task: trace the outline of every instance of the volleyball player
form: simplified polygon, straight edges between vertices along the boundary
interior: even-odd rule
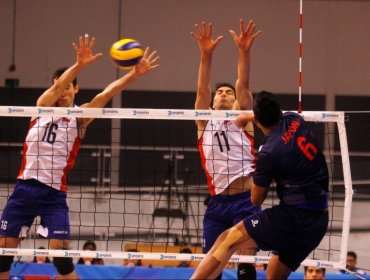
[[[85,133],[87,127],[93,119],[77,119],[73,117],[40,117],[32,119],[24,145],[24,151],[22,163],[14,191],[8,200],[2,214],[0,228],[0,248],[16,248],[31,226],[35,217],[40,216],[41,224],[37,231],[39,235],[49,239],[49,249],[67,249],[70,236],[70,229],[66,196],[67,187],[66,180],[68,171],[72,168],[79,149],[80,143]],[[55,72],[52,86],[43,93],[37,100],[37,106],[75,107],[74,99],[79,89],[76,79],[79,72],[86,66],[100,57],[100,53],[93,55],[92,51],[95,41],[86,34],[84,38],[79,37],[79,45],[73,44],[77,57],[76,63],[68,69],[60,69]],[[104,90],[93,98],[90,102],[80,106],[86,108],[98,108],[103,107],[116,95],[121,92],[124,88],[135,80],[158,66],[156,52],[149,53],[149,49],[147,48],[141,61],[129,72],[124,76],[108,85]],[[76,274],[71,258],[64,258],[54,257],[53,262],[59,274],[61,279],[76,279]],[[8,279],[13,256],[0,256],[0,279]]]
[[[250,192],[252,181],[251,174],[254,170],[255,159],[253,141],[253,122],[248,123],[240,129],[233,121],[196,120],[198,132],[198,146],[202,164],[206,174],[211,197],[208,204],[203,223],[203,253],[207,253],[221,233],[239,222],[245,217],[260,211],[260,206],[253,206],[250,200]],[[213,100],[213,110],[251,110],[253,101],[249,83],[250,61],[250,53],[254,40],[261,32],[255,32],[255,25],[251,20],[245,29],[243,19],[240,19],[240,36],[230,29],[230,33],[238,49],[239,55],[237,67],[238,75],[235,87],[230,84],[225,83],[217,86]],[[212,38],[212,24],[203,22],[201,26],[195,24],[195,32],[190,32],[198,44],[201,54],[198,76],[197,94],[195,104],[195,109],[209,109],[212,98],[210,86],[210,75],[213,52],[223,37]],[[256,272],[254,266],[250,264],[238,264],[238,279],[256,279]],[[255,250],[242,252],[246,254],[254,254]],[[221,279],[222,273],[217,277]]]
[[[273,254],[267,267],[267,279],[287,279],[291,272],[296,270],[300,264],[320,243],[326,232],[328,224],[328,171],[325,158],[318,146],[314,136],[301,116],[295,113],[289,113],[282,114],[279,104],[271,93],[261,92],[255,99],[253,109],[254,115],[248,112],[237,117],[237,124],[241,126],[253,120],[266,136],[259,150],[256,164],[251,193],[251,200],[254,205],[261,205],[265,199],[270,185],[275,179],[277,194],[281,203],[277,205],[266,209],[254,215],[247,217],[235,226],[221,234],[212,248],[193,274],[192,279],[207,279],[217,276],[237,248],[259,248],[263,250],[272,250]]]

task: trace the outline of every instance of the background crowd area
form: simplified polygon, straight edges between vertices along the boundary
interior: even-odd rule
[[[145,260],[126,259],[122,260],[122,266],[114,265],[106,265],[104,259],[84,258],[79,258],[74,261],[76,265],[76,271],[81,279],[189,279],[198,263],[197,261]],[[327,279],[370,279],[370,275],[363,270],[357,267],[357,254],[350,250],[347,254],[347,267],[348,271],[319,268],[317,267],[306,267],[302,266],[295,272],[290,275],[289,279],[318,279],[322,280]],[[19,260],[13,264],[11,272],[11,279],[22,279],[26,280],[39,279],[53,279],[57,274],[50,258],[43,256],[38,256],[33,258],[32,262],[23,262]],[[168,253],[185,253],[183,254],[201,253],[199,247],[191,247],[174,246],[170,247],[166,247]],[[229,262],[225,267],[223,274],[223,279],[237,279],[237,263]],[[150,245],[130,244],[126,244],[123,249],[127,252],[135,252],[139,253],[141,248],[143,252],[148,250]],[[257,279],[266,279],[266,272],[267,264],[257,263],[255,265],[257,273]],[[94,251],[98,249],[94,241],[90,240],[84,243],[82,249]],[[155,247],[151,245],[152,251],[156,252],[165,248]],[[42,246],[37,249],[46,249]]]

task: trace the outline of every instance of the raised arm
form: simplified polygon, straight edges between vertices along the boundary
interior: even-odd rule
[[[241,128],[246,126],[248,123],[253,122],[254,124],[255,120],[254,113],[252,112],[246,112],[241,114],[237,117],[235,122],[237,126]]]
[[[201,28],[198,24],[195,24],[195,31],[190,33],[197,42],[201,52],[200,62],[199,66],[198,75],[197,91],[197,95],[195,103],[195,109],[209,109],[211,101],[211,94],[210,79],[211,65],[213,52],[216,47],[223,37],[219,36],[214,40],[212,37],[212,30],[213,28],[211,22],[207,25],[204,21]]]
[[[252,93],[251,93],[249,77],[250,73],[250,51],[253,44],[254,40],[262,31],[255,32],[255,25],[252,20],[250,20],[245,30],[244,26],[244,22],[242,18],[240,21],[240,34],[239,36],[232,30],[229,31],[239,51],[238,68],[238,78],[236,82],[236,97],[237,99],[234,105],[233,109],[238,110],[248,110],[252,109],[253,101]]]
[[[140,61],[132,70],[122,77],[108,85],[104,90],[93,98],[90,102],[83,105],[80,107],[91,108],[101,108],[105,106],[114,96],[118,94],[130,84],[137,79],[137,78],[146,74],[160,65],[157,62],[159,58],[156,51],[150,52],[149,48],[146,48],[143,57]],[[85,128],[93,119],[82,119]]]
[[[48,89],[38,98],[37,102],[37,106],[54,106],[66,87],[74,80],[82,69],[89,64],[97,59],[103,55],[100,53],[93,55],[92,51],[95,44],[95,38],[93,37],[90,42],[89,38],[89,34],[85,34],[84,38],[79,37],[79,46],[75,43],[71,44],[76,52],[76,63],[69,68],[55,81],[53,81],[53,85]]]

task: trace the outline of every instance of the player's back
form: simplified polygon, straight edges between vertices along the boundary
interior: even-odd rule
[[[309,208],[323,207],[327,200],[328,182],[328,172],[325,158],[321,151],[313,134],[301,116],[295,113],[285,113],[278,126],[273,129],[267,138],[263,150],[271,152],[274,165],[274,177],[278,187],[278,194],[284,203],[291,205],[305,205]]]

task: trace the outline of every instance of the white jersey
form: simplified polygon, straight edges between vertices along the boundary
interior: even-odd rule
[[[31,121],[29,130],[24,143],[22,165],[17,178],[20,179],[35,179],[42,183],[61,191],[66,191],[67,187],[66,180],[68,171],[73,167],[80,145],[81,140],[78,135],[77,118],[55,117],[41,117]]]
[[[254,138],[245,131],[237,127],[234,121],[221,121],[209,120],[202,135],[198,142],[198,147],[203,167],[206,173],[208,185],[211,195],[216,195],[222,192],[237,178],[250,175],[255,169]]]

